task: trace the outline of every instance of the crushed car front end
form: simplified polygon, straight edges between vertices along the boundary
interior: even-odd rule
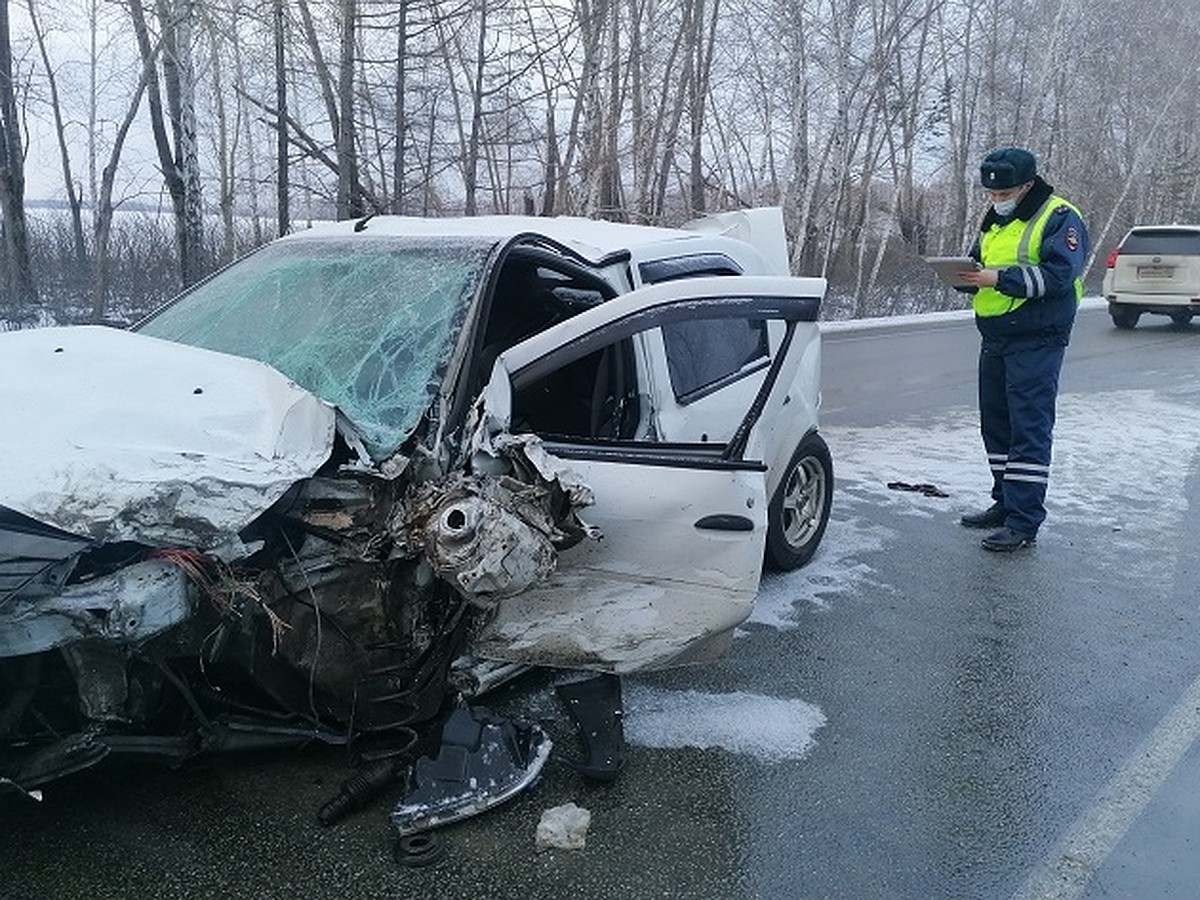
[[[704,237],[634,229],[678,277],[637,288],[618,225],[604,223],[605,246],[582,251],[593,225],[578,219],[533,232],[528,221],[438,223],[382,217],[289,236],[258,250],[185,293],[130,331],[81,326],[0,334],[0,650],[0,789],[28,790],[114,755],[178,764],[212,751],[348,742],[386,774],[391,760],[413,755],[419,726],[447,712],[447,700],[487,680],[453,665],[472,650],[512,672],[530,664],[623,673],[709,659],[723,650],[755,601],[784,460],[802,459],[795,442],[815,439],[821,280],[709,272]],[[825,494],[815,535],[802,549],[811,556],[829,514]],[[472,735],[494,731],[486,715],[462,726]],[[722,369],[692,365],[715,355]],[[686,391],[674,381],[700,371]]]
[[[395,749],[412,745],[412,725],[436,716],[446,695],[450,665],[494,600],[518,590],[552,566],[556,547],[578,539],[568,503],[550,483],[467,476],[460,463],[444,409],[458,371],[454,358],[495,246],[495,240],[409,242],[317,239],[278,241],[214,277],[131,332],[95,327],[41,329],[0,335],[0,401],[7,423],[0,488],[0,778],[26,791],[114,754],[178,763],[214,750],[362,740]]]

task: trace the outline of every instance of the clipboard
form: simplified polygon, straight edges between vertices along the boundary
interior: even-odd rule
[[[956,257],[925,257],[924,262],[932,268],[944,284],[952,288],[972,288],[976,287],[960,279],[957,273],[967,270],[977,270],[982,268],[981,264],[971,257],[963,256]]]

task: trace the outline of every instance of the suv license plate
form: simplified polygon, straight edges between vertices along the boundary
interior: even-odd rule
[[[1149,266],[1137,266],[1137,277],[1141,279],[1164,279],[1173,278],[1175,267],[1171,266],[1160,266],[1153,265]]]

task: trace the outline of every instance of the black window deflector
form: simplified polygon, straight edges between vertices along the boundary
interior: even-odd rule
[[[659,444],[629,441],[605,441],[563,440],[550,437],[542,439],[544,447],[554,455],[566,459],[618,462],[631,465],[715,471],[767,471],[764,462],[724,458],[722,446],[716,444],[690,445]]]
[[[638,267],[642,282],[646,284],[652,284],[692,277],[715,276],[737,276],[743,274],[743,270],[733,259],[722,253],[706,253],[642,262]]]

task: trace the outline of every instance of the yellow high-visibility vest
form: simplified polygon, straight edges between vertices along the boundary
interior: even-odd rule
[[[1039,262],[1042,233],[1051,213],[1065,205],[1079,216],[1079,210],[1063,198],[1051,195],[1028,222],[1016,219],[1004,224],[992,223],[981,238],[980,253],[983,267],[1001,269],[1015,265],[1035,265]],[[973,296],[973,309],[979,317],[999,316],[1019,308],[1029,298],[1009,296],[992,287],[980,287]],[[1083,295],[1083,281],[1077,277],[1075,284],[1077,302]]]

